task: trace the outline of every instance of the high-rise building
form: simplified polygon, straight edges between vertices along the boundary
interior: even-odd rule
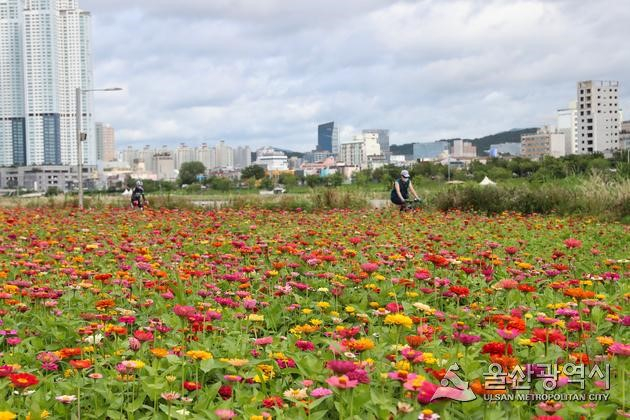
[[[607,150],[614,150],[619,148],[619,135],[621,120],[619,105],[619,81],[598,81],[590,80],[578,82],[577,87],[577,100],[576,153],[582,154],[586,153],[601,152]]]
[[[34,165],[77,164],[76,127],[76,88],[82,88],[81,128],[87,135],[87,141],[82,143],[84,164],[95,164],[97,159],[97,151],[92,108],[92,93],[86,90],[92,89],[92,73],[90,27],[90,14],[80,9],[77,0],[1,0],[0,8],[0,165]]]
[[[222,140],[217,143],[216,148],[216,167],[223,169],[233,169],[234,165],[234,153],[232,147],[226,145],[224,141]]]
[[[96,147],[97,153],[97,160],[99,161],[110,162],[116,160],[115,136],[114,129],[108,124],[97,122],[95,125]]]
[[[387,156],[390,154],[390,148],[389,129],[365,129],[361,132],[364,134],[376,134],[378,143],[380,146],[381,153]]]
[[[249,166],[252,164],[251,155],[251,150],[249,146],[238,146],[234,151],[234,167],[237,169],[241,169]]]
[[[626,151],[630,150],[630,121],[623,121],[621,125],[620,138],[620,149],[626,150]]]
[[[565,148],[566,154],[576,154],[577,152],[576,134],[577,124],[577,105],[576,101],[571,101],[568,108],[561,109],[557,110],[557,129],[565,134]]]
[[[318,138],[317,151],[327,151],[331,152],[335,154],[339,153],[339,138],[338,127],[336,127],[334,121],[332,121],[327,123],[319,125],[318,128]]]

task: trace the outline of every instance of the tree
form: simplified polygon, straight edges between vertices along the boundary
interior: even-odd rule
[[[283,173],[281,174],[280,174],[278,182],[281,184],[285,185],[287,187],[293,187],[297,185],[298,184],[298,180],[296,176],[296,175],[288,173]]]
[[[192,184],[197,182],[197,175],[204,175],[206,170],[205,166],[202,162],[196,161],[192,161],[190,162],[186,162],[181,165],[179,172],[179,176],[177,181],[179,186],[186,184]]]
[[[242,169],[241,174],[241,178],[246,179],[254,178],[257,180],[261,179],[265,177],[265,170],[262,166],[256,165],[252,165]]]
[[[325,178],[326,180],[326,184],[330,186],[338,186],[342,185],[344,179],[343,175],[339,172],[335,172],[335,173],[330,175]]]

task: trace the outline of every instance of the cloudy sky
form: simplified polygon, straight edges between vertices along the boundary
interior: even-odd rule
[[[627,50],[630,37],[630,6],[627,0],[461,0],[79,0],[82,9],[92,12],[94,88],[121,86],[124,92],[95,93],[96,118],[115,126],[118,147],[214,143],[223,138],[229,145],[276,146],[304,152],[315,148],[318,124],[333,120],[338,123],[342,140],[350,138],[364,128],[388,128],[392,144],[460,137],[473,138],[509,129],[554,124],[556,111],[574,100],[577,80],[620,80],[621,107],[630,110],[630,55]]]

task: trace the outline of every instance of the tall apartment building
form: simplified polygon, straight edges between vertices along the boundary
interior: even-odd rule
[[[77,163],[76,128],[76,88],[87,90],[92,88],[92,72],[90,26],[90,14],[80,9],[77,0],[1,0],[0,5],[0,165],[72,165]],[[91,92],[82,91],[80,116],[82,131],[87,133],[87,141],[82,143],[84,164],[96,164],[97,151],[92,109],[93,105]]]
[[[577,100],[576,153],[591,153],[619,149],[619,135],[621,120],[619,105],[619,81],[598,81],[590,80],[578,82],[577,87]]]
[[[335,154],[339,153],[339,135],[338,128],[333,121],[327,123],[319,125],[318,128],[318,138],[317,151],[327,151],[331,152]]]
[[[565,134],[565,148],[566,154],[577,154],[577,124],[578,120],[577,103],[576,101],[570,101],[568,108],[560,109],[557,110],[557,129]]]
[[[251,150],[249,146],[238,146],[234,151],[233,156],[234,154],[234,165],[235,169],[242,169],[251,165],[252,164],[251,155]]]
[[[114,129],[108,124],[97,122],[95,126],[96,147],[97,155],[96,157],[98,161],[110,162],[116,160],[115,135]]]
[[[217,143],[216,148],[216,168],[229,169],[233,169],[234,165],[234,153],[233,149],[222,140]]]

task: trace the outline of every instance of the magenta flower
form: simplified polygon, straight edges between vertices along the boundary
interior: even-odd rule
[[[296,343],[296,347],[303,351],[312,351],[316,348],[312,342],[303,340],[297,340]]]
[[[332,371],[337,374],[346,374],[349,372],[353,371],[358,368],[355,363],[351,361],[339,360],[329,360],[325,366]]]
[[[481,337],[477,335],[472,335],[464,333],[458,333],[454,335],[454,338],[465,346],[469,346],[480,341]]]

